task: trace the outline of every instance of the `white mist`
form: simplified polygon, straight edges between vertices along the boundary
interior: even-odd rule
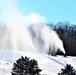
[[[2,5],[3,7],[1,11],[2,11],[2,19],[5,24],[6,22],[6,25],[1,27],[0,30],[0,49],[5,49],[24,52],[34,52],[47,53],[49,52],[53,54],[53,53],[55,54],[59,48],[62,52],[66,53],[65,52],[64,47],[63,48],[63,43],[60,39],[56,32],[51,29],[50,27],[45,24],[40,24],[36,25],[38,23],[43,23],[47,20],[42,16],[38,14],[34,13],[33,13],[28,16],[25,16],[21,14],[18,10],[18,8],[16,4],[16,0],[2,0],[6,2],[6,3]],[[31,26],[30,28],[27,26],[31,24],[34,24],[34,26]]]

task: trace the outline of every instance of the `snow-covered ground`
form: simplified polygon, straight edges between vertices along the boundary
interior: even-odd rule
[[[13,67],[13,63],[17,60],[22,56],[26,56],[31,58],[29,59],[34,59],[38,61],[38,65],[41,70],[42,68],[42,74],[53,75],[59,75],[56,73],[59,73],[62,67],[63,68],[64,68],[66,64],[71,64],[74,68],[75,70],[76,68],[76,57],[72,57],[68,56],[67,57],[59,56],[54,57],[56,56],[50,56],[46,54],[36,53],[28,52],[24,53],[15,51],[14,52],[10,50],[0,50],[0,75],[11,75],[12,67]]]

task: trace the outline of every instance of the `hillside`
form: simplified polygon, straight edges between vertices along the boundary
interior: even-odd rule
[[[76,60],[76,57],[67,56],[67,57],[60,56],[56,56],[55,58],[55,56],[51,56],[50,54],[50,56],[46,54],[34,53],[28,52],[24,53],[20,52],[15,52],[7,50],[0,50],[0,74],[3,75],[11,75],[11,71],[13,63],[22,56],[26,56],[31,58],[29,59],[34,59],[38,61],[39,68],[43,69],[42,70],[42,74],[53,75],[51,74],[56,75],[58,74],[56,73],[59,73],[62,67],[63,68],[64,68],[66,64],[71,64],[76,70],[76,62],[75,64]]]

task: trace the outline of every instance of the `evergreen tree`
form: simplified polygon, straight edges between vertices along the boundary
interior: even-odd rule
[[[13,64],[12,73],[11,71],[12,75],[42,75],[39,73],[43,70],[39,69],[39,67],[37,61],[33,59],[31,61],[30,58],[24,57],[26,58],[22,57],[16,61],[17,62]]]
[[[65,67],[65,69],[61,69],[60,73],[57,74],[59,75],[76,75],[76,70],[74,69],[73,68],[71,65],[67,64]]]

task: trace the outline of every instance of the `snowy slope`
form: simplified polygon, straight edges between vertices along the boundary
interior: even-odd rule
[[[35,53],[25,52],[27,53],[17,52],[15,50],[15,52],[7,50],[0,50],[0,75],[11,75],[11,70],[13,65],[13,61],[14,62],[19,58],[22,56],[26,56],[31,58],[29,59],[34,59],[38,61],[39,68],[42,69],[42,74],[53,75],[57,75],[57,73],[59,73],[62,67],[63,69],[67,63],[70,64],[76,69],[76,57],[70,57],[68,56],[67,58],[62,56],[56,56],[58,57],[50,56],[46,55],[48,54]]]

